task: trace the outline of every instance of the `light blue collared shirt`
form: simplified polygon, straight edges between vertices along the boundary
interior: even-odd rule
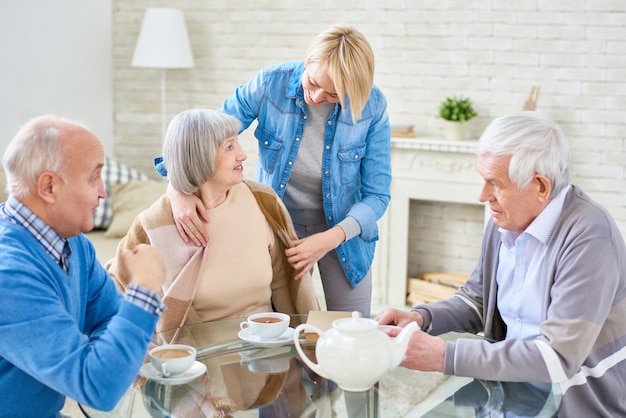
[[[62,267],[66,273],[69,269],[69,259],[71,256],[71,250],[67,240],[62,237],[41,219],[14,197],[10,194],[4,206],[4,217],[26,228],[38,241],[45,249],[55,262]]]
[[[498,294],[497,300],[500,313],[507,326],[507,332],[506,339],[515,338],[530,340],[539,335],[539,325],[543,321],[540,303],[544,294],[543,288],[549,285],[548,279],[541,274],[548,243],[561,214],[565,197],[571,186],[567,186],[560,192],[532,222],[524,232],[520,233],[500,228],[502,245],[500,247],[497,272]]]

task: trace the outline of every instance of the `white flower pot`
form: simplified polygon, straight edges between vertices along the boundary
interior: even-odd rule
[[[467,131],[467,122],[460,122],[444,120],[445,134],[445,138],[449,140],[462,140],[466,139]]]

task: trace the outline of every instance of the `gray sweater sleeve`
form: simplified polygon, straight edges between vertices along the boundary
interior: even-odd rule
[[[361,234],[361,228],[359,222],[355,218],[351,216],[347,216],[346,218],[341,221],[337,225],[343,229],[346,236],[345,242]]]

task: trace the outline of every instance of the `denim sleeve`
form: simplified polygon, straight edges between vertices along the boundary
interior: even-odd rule
[[[221,108],[218,110],[229,114],[238,118],[242,124],[242,128],[240,133],[247,129],[250,125],[258,116],[265,88],[264,83],[264,70],[261,70],[247,82],[239,86],[224,102]]]

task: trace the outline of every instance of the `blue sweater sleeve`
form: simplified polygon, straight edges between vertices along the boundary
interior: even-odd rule
[[[65,274],[30,234],[12,230],[0,238],[0,253],[4,254],[0,269],[0,293],[2,300],[0,310],[0,391],[13,409],[2,412],[20,416],[32,415],[47,416],[56,412],[66,396],[98,409],[112,409],[133,381],[143,361],[158,318],[125,300],[96,258],[92,244],[83,235],[71,239],[72,255],[69,274]],[[37,405],[33,405],[33,393],[37,394]]]

